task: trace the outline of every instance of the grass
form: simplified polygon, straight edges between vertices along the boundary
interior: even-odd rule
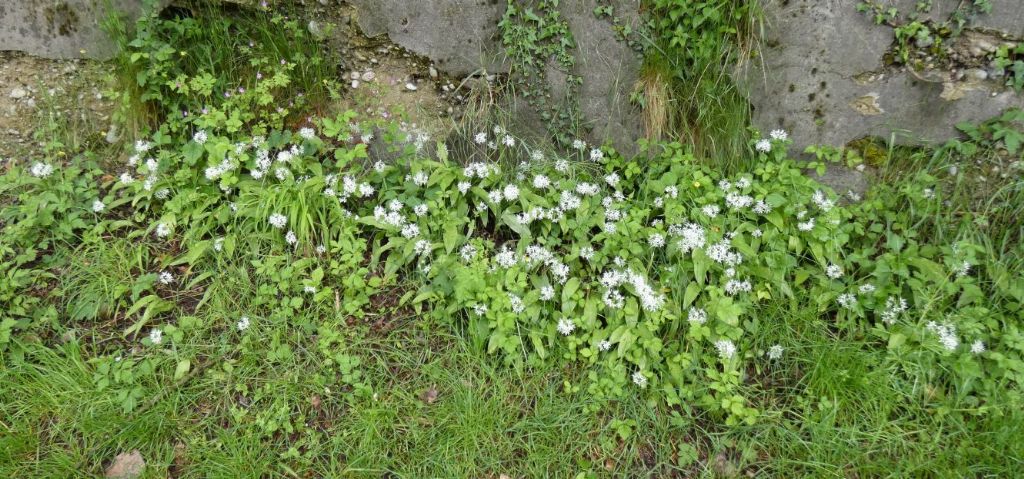
[[[254,235],[240,240],[234,253],[174,266],[178,248],[117,231],[101,235],[88,232],[45,251],[46,261],[33,264],[52,275],[40,306],[56,310],[53,323],[3,342],[0,352],[0,477],[98,477],[119,453],[138,449],[147,462],[145,477],[582,477],[1018,477],[1024,469],[1023,412],[1012,400],[978,405],[970,396],[943,395],[934,363],[915,353],[894,357],[869,330],[842,327],[821,316],[814,304],[775,302],[759,308],[746,325],[760,354],[776,343],[787,351],[781,360],[757,362],[740,388],[764,414],[752,425],[728,426],[689,403],[674,408],[633,395],[608,403],[598,402],[585,390],[587,370],[554,366],[515,368],[504,364],[461,327],[374,298],[357,318],[323,302],[280,316],[261,292],[283,281],[257,273],[254,260],[268,261],[270,238]],[[1024,196],[1019,177],[978,179],[995,165],[1008,172],[1012,161],[995,142],[972,151],[954,147],[933,150],[886,147],[879,163],[880,189],[917,188],[922,173],[937,178],[949,205],[920,211],[912,204],[892,206],[915,220],[910,229],[946,244],[968,238],[983,246],[996,278],[1018,278],[1024,262],[1020,245]],[[707,157],[732,158],[722,168],[742,169],[747,148],[745,107],[726,80],[704,76],[667,80],[671,66],[651,61],[646,74],[650,128],[694,145]],[[166,347],[145,349],[146,328],[131,331],[138,315],[128,315],[140,276],[158,270],[171,270],[185,288],[160,290],[171,306],[154,318],[178,325]],[[226,53],[239,45],[223,24],[198,14],[210,27],[189,54],[192,69],[227,67],[225,78],[249,74]],[[76,127],[50,116],[40,130],[50,145],[75,145],[75,151],[99,148],[76,137]],[[465,140],[449,153],[462,160],[480,152],[470,136],[488,124],[483,110],[456,127]],[[270,48],[283,48],[284,40],[259,15],[245,20]],[[296,206],[289,217],[310,217],[324,211],[319,193],[301,201],[279,200]],[[296,90],[313,91],[330,73],[322,63],[300,74]],[[0,187],[0,205],[17,204],[17,196]],[[252,325],[243,333],[235,325],[242,314],[251,316]],[[357,377],[343,364],[354,356],[361,361]],[[204,275],[217,279],[195,286]],[[136,214],[127,205],[117,214]]]

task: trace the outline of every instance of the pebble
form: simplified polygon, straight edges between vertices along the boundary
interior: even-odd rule
[[[10,92],[9,97],[13,99],[19,99],[23,98],[28,95],[27,91],[21,88],[15,88]]]
[[[437,78],[439,74],[437,70],[434,66],[430,66],[429,69],[429,76],[434,79],[436,79]]]
[[[372,81],[374,80],[376,75],[373,71],[367,71],[362,74],[361,78],[362,80],[367,82]]]
[[[351,88],[354,89],[358,88],[360,84],[359,80],[352,80],[351,84]]]
[[[406,90],[411,91],[415,91],[419,88],[414,84],[415,83],[409,82],[405,84],[405,86]]]

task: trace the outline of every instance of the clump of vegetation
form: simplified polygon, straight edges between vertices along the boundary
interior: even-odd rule
[[[66,161],[57,155],[17,163],[0,178],[0,410],[11,433],[0,437],[0,471],[11,477],[93,474],[121,449],[142,449],[154,470],[177,474],[332,476],[389,473],[419,477],[461,477],[506,474],[576,476],[738,474],[793,476],[860,474],[1013,475],[1021,466],[1004,458],[1019,456],[1024,365],[1024,272],[1019,240],[1021,112],[965,129],[969,136],[931,152],[890,150],[878,187],[852,205],[802,173],[830,162],[859,160],[830,148],[817,148],[814,163],[790,159],[783,130],[747,144],[757,165],[734,173],[710,166],[678,142],[645,142],[649,155],[630,158],[574,138],[567,154],[536,150],[498,124],[475,132],[465,158],[395,120],[365,119],[353,111],[321,116],[296,99],[294,52],[258,51],[241,68],[227,55],[202,68],[180,53],[147,63],[139,102],[150,102],[157,122],[129,146],[122,163],[102,162],[87,152]],[[188,16],[142,20],[149,32],[182,32],[173,37],[140,37],[124,55],[185,51],[199,25]],[[391,160],[370,161],[367,146],[383,131],[402,147]],[[993,204],[975,193],[975,168],[991,170],[991,159],[1009,174],[991,176]],[[245,37],[216,36],[215,41],[248,44]],[[240,31],[273,32],[265,23]],[[304,84],[324,84],[313,73]],[[275,22],[272,14],[248,22]]]
[[[558,9],[559,0],[542,0],[531,6],[521,6],[510,0],[499,25],[506,54],[511,62],[510,83],[514,95],[520,96],[532,107],[538,110],[545,128],[555,145],[569,147],[578,128],[579,115],[576,100],[581,79],[572,73],[575,60],[572,51],[576,45],[568,25]],[[548,70],[551,66],[566,75],[563,97],[559,98],[553,96],[548,81]]]
[[[645,28],[633,34],[642,38],[645,49],[641,86],[637,100],[645,110],[650,138],[672,140],[691,145],[699,158],[707,158],[717,164],[722,164],[721,158],[733,158],[723,166],[737,170],[751,157],[749,124],[750,106],[743,94],[738,91],[727,67],[748,58],[755,50],[760,9],[759,2],[725,0],[703,1],[681,0],[652,0],[644,2]]]

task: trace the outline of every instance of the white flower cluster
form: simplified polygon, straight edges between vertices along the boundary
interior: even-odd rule
[[[959,346],[959,340],[956,334],[956,328],[954,325],[947,323],[940,324],[933,321],[931,321],[926,324],[926,329],[934,333],[939,336],[939,341],[946,350],[953,351]]]
[[[640,299],[641,307],[646,311],[656,311],[662,308],[665,302],[665,296],[656,292],[648,283],[644,276],[628,270],[610,270],[603,273],[600,282],[605,289],[604,302],[608,307],[617,309],[622,307],[624,302],[622,297],[617,288],[624,283],[629,283],[632,287],[635,294]]]
[[[887,324],[893,324],[901,313],[905,312],[909,308],[906,299],[890,297],[887,299],[885,308],[881,315],[882,321]]]
[[[705,230],[701,225],[694,223],[687,223],[681,226],[679,225],[670,225],[668,231],[670,235],[680,237],[677,243],[679,249],[684,253],[688,253],[694,250],[699,249],[704,247],[706,243],[706,234]]]
[[[726,339],[723,339],[715,341],[714,345],[718,352],[719,356],[723,359],[729,359],[735,356],[737,349],[735,345],[731,340]]]
[[[38,178],[45,178],[51,175],[54,170],[53,166],[48,163],[40,162],[36,162],[31,166],[30,170],[30,174]]]

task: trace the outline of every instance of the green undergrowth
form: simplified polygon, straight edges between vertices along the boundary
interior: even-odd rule
[[[644,28],[633,34],[645,48],[644,64],[636,97],[643,110],[648,133],[652,138],[676,140],[693,146],[696,156],[718,166],[738,172],[751,166],[750,104],[737,87],[731,75],[734,66],[754,55],[759,34],[761,11],[759,2],[728,0],[697,1],[693,0],[651,0],[643,2],[646,21]]]
[[[138,449],[148,463],[146,477],[588,477],[1015,476],[1020,474],[1024,348],[1020,224],[1012,219],[1021,204],[1019,111],[965,130],[966,137],[933,150],[886,147],[870,159],[880,180],[859,202],[841,197],[803,174],[832,162],[862,163],[857,152],[820,148],[813,163],[789,157],[784,131],[758,142],[749,168],[714,168],[682,143],[644,142],[645,155],[627,159],[609,148],[573,140],[568,154],[536,149],[498,124],[471,125],[468,143],[450,147],[396,120],[362,117],[354,112],[320,116],[298,102],[283,113],[275,109],[305,90],[273,50],[260,50],[247,62],[282,66],[279,84],[237,95],[153,86],[156,123],[124,148],[123,159],[88,152],[18,160],[0,182],[0,477],[96,477],[122,452]],[[173,71],[176,82],[235,86],[234,57],[219,56],[205,68],[191,63],[200,45],[145,67],[149,73]],[[143,19],[143,31],[186,33],[135,41],[122,63],[141,52],[183,51],[200,28],[188,15]],[[275,14],[243,23],[250,36],[272,31]],[[394,146],[388,159],[371,159],[376,136]],[[204,40],[247,45],[245,34]],[[57,127],[41,134],[58,144],[65,133]]]

